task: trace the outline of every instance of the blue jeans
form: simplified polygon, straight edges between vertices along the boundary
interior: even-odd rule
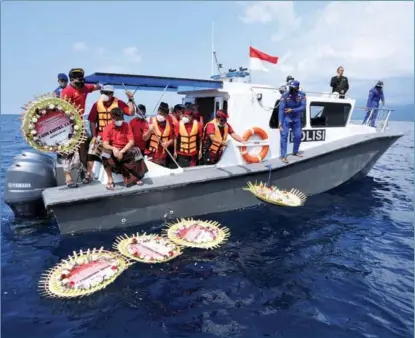
[[[287,155],[287,147],[288,137],[290,129],[292,130],[294,138],[293,142],[294,142],[293,152],[294,154],[298,153],[302,135],[302,128],[300,119],[295,119],[285,118],[282,124],[283,129],[280,133],[280,157],[284,159]]]
[[[369,108],[369,111],[367,112],[363,122],[364,125],[366,123],[372,110],[373,109],[373,112],[371,117],[370,118],[370,124],[368,124],[372,127],[375,127],[375,124],[378,113],[378,109],[375,108]]]

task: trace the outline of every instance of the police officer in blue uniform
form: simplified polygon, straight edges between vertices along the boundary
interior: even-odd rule
[[[289,83],[289,91],[282,95],[279,108],[279,114],[280,144],[280,157],[283,162],[288,163],[287,156],[287,142],[290,129],[291,129],[294,137],[293,155],[300,157],[303,157],[299,153],[299,147],[301,142],[302,132],[301,118],[306,109],[306,94],[299,90],[300,84],[298,80],[294,80]]]
[[[61,73],[59,74],[58,75],[58,79],[59,87],[54,90],[54,92],[53,92],[56,97],[60,97],[61,91],[67,86],[68,82],[68,77],[66,74],[62,73]]]
[[[386,104],[385,103],[384,95],[383,90],[383,81],[379,80],[374,87],[370,89],[366,106],[367,108],[367,112],[363,122],[364,125],[366,123],[370,115],[372,108],[373,112],[370,118],[370,125],[371,127],[375,127],[375,122],[378,114],[379,102],[380,101],[382,101],[382,105]]]

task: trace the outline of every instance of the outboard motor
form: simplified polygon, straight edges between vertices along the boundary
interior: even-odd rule
[[[5,202],[12,210],[16,218],[33,218],[46,216],[46,212],[43,201],[42,194],[44,189],[57,186],[55,163],[54,159],[47,155],[39,153],[25,152],[14,158],[14,162],[8,169],[6,173],[5,188],[5,193],[4,198]]]

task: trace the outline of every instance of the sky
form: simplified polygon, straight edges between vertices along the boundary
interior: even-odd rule
[[[211,74],[212,22],[215,22],[215,50],[225,69],[249,65],[249,45],[280,59],[268,72],[252,72],[252,82],[280,86],[288,75],[293,75],[306,91],[330,91],[328,84],[338,66],[342,65],[349,80],[351,97],[365,99],[369,90],[378,79],[384,80],[387,105],[414,104],[414,3],[410,1],[370,2],[312,2],[281,2],[151,1],[124,2],[120,1],[67,1],[23,2],[1,1],[1,114],[16,114],[22,112],[21,107],[35,96],[55,90],[57,83],[57,74],[78,66],[84,68],[86,73],[107,72],[195,78],[209,78]],[[153,111],[162,92],[138,91],[135,101],[146,104],[148,111]],[[168,93],[162,99],[172,105],[182,102],[176,93]],[[99,97],[97,92],[89,97],[87,108]],[[122,100],[126,95],[120,90],[116,93]]]

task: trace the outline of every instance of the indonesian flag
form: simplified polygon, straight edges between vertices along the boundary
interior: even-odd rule
[[[253,70],[257,70],[268,71],[264,63],[267,62],[274,64],[277,64],[279,58],[274,56],[271,56],[256,49],[250,46],[250,69]]]

